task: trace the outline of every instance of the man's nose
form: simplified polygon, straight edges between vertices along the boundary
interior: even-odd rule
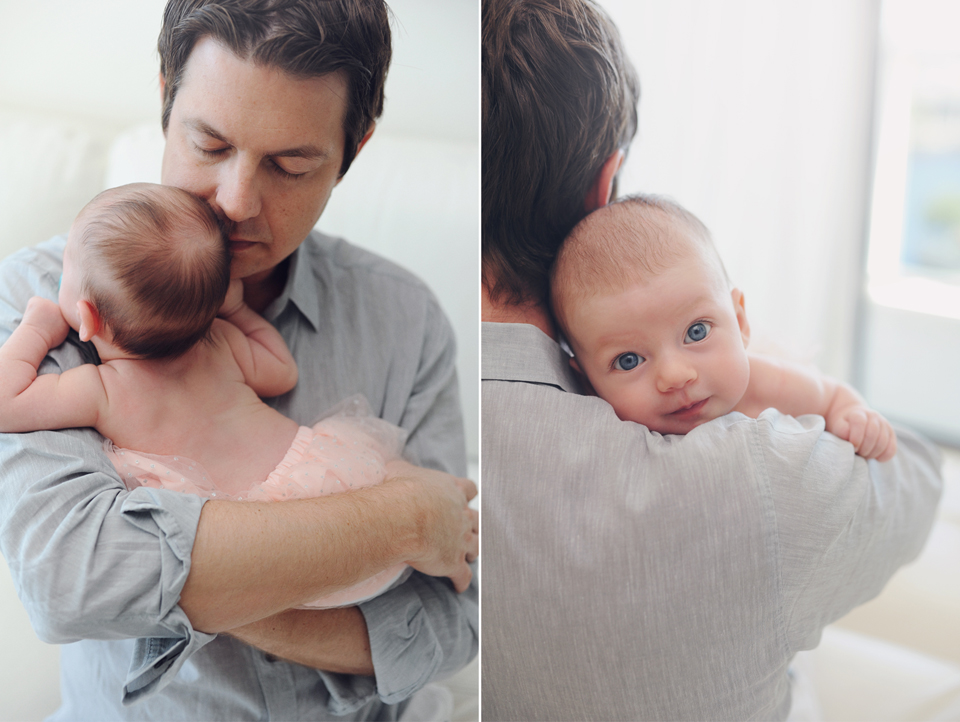
[[[662,360],[658,365],[657,386],[661,394],[682,389],[697,378],[696,368],[690,363],[677,355]]]
[[[220,170],[215,198],[216,204],[222,213],[231,221],[238,223],[257,217],[261,210],[261,195],[256,163],[238,156],[222,166]]]

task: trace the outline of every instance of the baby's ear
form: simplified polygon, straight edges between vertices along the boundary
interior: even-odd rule
[[[101,331],[103,327],[103,323],[98,311],[89,301],[82,299],[77,302],[77,310],[80,323],[79,332],[80,340],[85,342],[89,341]]]
[[[739,289],[735,288],[731,291],[731,295],[733,302],[735,311],[743,343],[745,349],[748,346],[750,337],[750,326],[746,316],[744,294]]]
[[[582,386],[585,395],[591,395],[595,396],[597,395],[591,384],[589,379],[585,373],[582,370],[575,357],[570,357],[570,364],[571,366],[578,376]]]

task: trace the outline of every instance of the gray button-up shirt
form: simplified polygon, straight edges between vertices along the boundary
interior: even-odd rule
[[[784,720],[791,708],[787,668],[796,651],[816,647],[824,626],[878,593],[894,571],[919,553],[932,522],[941,486],[938,451],[910,433],[898,431],[899,453],[885,465],[854,455],[852,446],[825,432],[822,417],[792,418],[769,409],[754,420],[736,412],[698,427],[685,436],[662,436],[634,423],[620,421],[606,401],[582,395],[559,346],[532,325],[486,323],[482,330],[482,553],[484,559],[482,693],[483,720]]]
[[[202,719],[206,720],[287,719],[393,719],[400,709],[395,705],[435,677],[449,675],[467,663],[477,651],[477,589],[457,595],[448,581],[414,573],[406,583],[360,606],[368,626],[376,677],[329,674],[276,659],[231,638],[196,632],[176,602],[189,571],[191,552],[203,499],[146,487],[127,492],[100,448],[102,437],[90,428],[0,436],[0,547],[36,631],[43,641],[64,644],[61,656],[63,705],[52,719]],[[464,475],[465,452],[456,381],[452,330],[432,294],[419,280],[390,262],[338,240],[313,233],[292,256],[286,289],[264,314],[280,331],[298,363],[300,380],[293,391],[268,403],[301,424],[310,425],[329,407],[351,394],[362,393],[378,415],[410,432],[405,454],[414,462]],[[8,337],[32,294],[56,300],[64,238],[18,252],[0,264],[0,342]],[[97,361],[93,347],[72,335],[45,360],[40,373]]]

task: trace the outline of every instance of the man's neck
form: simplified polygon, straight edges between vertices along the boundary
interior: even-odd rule
[[[510,323],[523,323],[535,326],[552,339],[557,340],[557,335],[551,315],[544,305],[535,303],[509,304],[492,300],[486,285],[481,286],[481,314],[483,322]]]

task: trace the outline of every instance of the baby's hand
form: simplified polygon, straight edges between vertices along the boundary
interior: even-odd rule
[[[895,455],[897,447],[896,436],[890,423],[879,413],[863,405],[853,405],[837,413],[834,417],[828,416],[826,425],[827,431],[851,443],[858,454],[867,459],[875,458],[882,462],[889,461]]]
[[[243,298],[244,290],[243,284],[241,279],[231,279],[226,296],[218,314],[221,318],[227,318],[232,315],[243,306],[244,302]]]
[[[69,331],[69,326],[62,313],[58,304],[42,297],[34,296],[29,300],[21,324],[34,328],[41,336],[47,344],[48,349],[56,348],[64,342]]]

